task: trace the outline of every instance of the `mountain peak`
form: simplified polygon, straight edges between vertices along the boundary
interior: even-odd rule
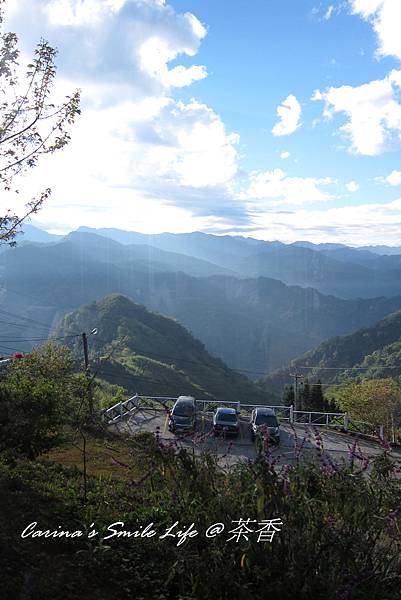
[[[70,336],[79,331],[90,331],[96,327],[98,334],[90,337],[91,361],[98,361],[99,356],[110,357],[98,364],[97,369],[100,377],[124,387],[131,393],[139,391],[143,394],[169,396],[176,396],[186,394],[204,397],[247,401],[251,403],[267,403],[273,399],[255,384],[241,375],[230,369],[220,360],[210,355],[200,341],[195,338],[178,322],[148,310],[142,305],[121,294],[110,294],[65,316],[58,327],[57,336]],[[74,337],[65,337],[77,356],[82,357],[81,339]]]

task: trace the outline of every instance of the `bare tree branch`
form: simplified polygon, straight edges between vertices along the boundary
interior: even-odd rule
[[[40,157],[47,154],[52,154],[67,145],[70,139],[69,129],[80,112],[80,90],[76,90],[71,96],[67,96],[61,104],[51,100],[56,73],[55,58],[58,51],[42,38],[37,45],[34,58],[27,67],[25,75],[21,75],[19,60],[18,38],[15,33],[0,31],[0,92],[5,99],[0,105],[0,186],[6,191],[18,192],[17,178],[21,173],[35,167]],[[38,212],[51,193],[49,187],[38,197],[27,202],[23,215],[16,215],[10,207],[0,219],[0,244],[15,245],[15,237],[26,219]],[[2,6],[5,0],[0,0],[0,28],[3,22]]]

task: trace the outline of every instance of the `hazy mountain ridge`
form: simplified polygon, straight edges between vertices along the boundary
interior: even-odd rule
[[[146,247],[174,253],[177,260],[179,255],[186,255],[188,261],[190,257],[213,264],[215,272],[219,268],[235,276],[245,278],[262,276],[281,280],[289,285],[299,285],[305,287],[312,287],[326,294],[332,294],[343,298],[390,296],[401,294],[401,248],[369,246],[364,248],[354,248],[341,244],[314,244],[302,241],[288,244],[276,241],[271,242],[236,236],[207,234],[199,232],[179,234],[164,233],[151,235],[108,228],[95,229],[81,226],[74,234],[95,234],[128,246],[136,245],[141,246],[144,253]],[[182,269],[191,274],[197,274],[194,263],[191,268],[183,262]],[[202,266],[199,275],[207,275],[207,265]],[[389,255],[383,255],[387,248]]]
[[[90,355],[93,365],[93,370],[98,372],[99,377],[111,382],[120,384],[132,393],[172,396],[190,394],[200,398],[213,398],[254,403],[267,403],[271,398],[253,383],[240,374],[232,371],[219,359],[212,357],[206,350],[201,342],[197,340],[182,326],[173,320],[149,311],[144,307],[121,295],[113,294],[83,307],[65,316],[56,330],[56,337],[73,335],[78,331],[91,331],[96,327],[98,334],[89,336]],[[66,343],[72,347],[77,357],[82,357],[82,343],[79,337],[66,338]]]

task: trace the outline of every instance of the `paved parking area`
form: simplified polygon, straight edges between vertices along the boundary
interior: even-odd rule
[[[132,434],[146,431],[154,433],[158,432],[162,440],[176,440],[183,447],[191,449],[198,453],[206,450],[214,452],[221,460],[222,466],[229,466],[242,460],[253,459],[256,455],[255,443],[251,439],[249,428],[249,419],[241,416],[240,423],[240,433],[239,437],[221,438],[214,438],[212,431],[212,415],[208,414],[198,416],[195,433],[175,435],[168,430],[168,415],[163,408],[158,409],[143,407],[138,409],[133,413],[110,427],[125,433]],[[346,458],[355,439],[348,435],[322,427],[315,428],[302,424],[291,425],[282,422],[280,444],[269,446],[271,454],[276,459],[278,464],[291,464],[299,457],[305,460],[314,460],[319,454],[318,440],[316,438],[316,431],[321,436],[323,451],[336,461]],[[378,456],[382,450],[379,444],[373,440],[359,439],[358,444],[361,453],[370,457]],[[401,452],[393,449],[392,453],[395,460],[401,460]]]

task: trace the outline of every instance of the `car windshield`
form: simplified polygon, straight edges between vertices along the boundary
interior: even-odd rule
[[[265,425],[269,427],[278,427],[278,422],[276,416],[272,415],[257,415],[255,422],[256,425]]]
[[[193,414],[194,410],[192,405],[190,404],[177,404],[173,409],[172,413],[174,416],[187,417],[191,417]]]
[[[234,413],[217,413],[217,419],[223,421],[232,422],[236,422],[237,420],[236,414]]]

